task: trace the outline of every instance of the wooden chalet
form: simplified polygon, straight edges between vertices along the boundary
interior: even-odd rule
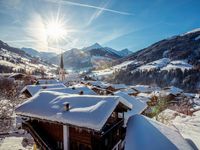
[[[35,85],[28,85],[23,88],[20,93],[23,95],[25,95],[26,98],[30,98],[31,97],[39,91],[43,89],[50,89],[55,88],[53,89],[58,88],[65,88],[66,86],[64,84],[60,83],[58,84],[49,84]]]
[[[126,85],[122,84],[112,84],[108,86],[107,85],[106,90],[110,91],[115,92],[122,89],[126,89],[128,87]]]
[[[97,87],[92,87],[92,90],[98,94],[101,95],[106,95],[113,94],[113,92],[106,89],[104,89]]]
[[[123,127],[124,121],[124,112],[132,108],[132,104],[120,97],[114,96],[103,96],[81,95],[70,95],[58,93],[48,91],[43,91],[38,93],[32,98],[28,101],[20,106],[16,110],[16,114],[20,116],[23,120],[22,127],[30,133],[33,137],[39,149],[68,150],[118,150],[123,149],[125,134],[125,128]]]

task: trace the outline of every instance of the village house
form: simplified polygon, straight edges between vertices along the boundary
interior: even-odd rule
[[[26,97],[26,98],[30,98],[31,97],[35,94],[42,89],[46,89],[57,88],[63,88],[67,87],[65,85],[61,83],[62,84],[49,84],[35,85],[28,85],[23,88],[20,93]]]
[[[92,87],[93,92],[94,91],[99,95],[107,95],[111,94],[112,96],[113,92],[102,88],[96,87]]]
[[[125,89],[128,87],[124,84],[113,84],[109,85],[105,88],[110,91],[115,92],[119,90]]]
[[[22,118],[23,122],[22,127],[30,133],[34,139],[36,144],[39,149],[45,149],[62,150],[60,149],[69,150],[119,150],[123,149],[125,134],[125,128],[123,127],[124,121],[124,113],[132,108],[132,104],[127,101],[123,98],[116,96],[104,96],[82,95],[71,95],[53,91],[41,91],[36,94],[26,102],[22,104],[16,108],[16,114]]]
[[[133,89],[139,93],[137,94],[142,93],[149,93],[149,94],[153,92],[154,91],[158,91],[162,90],[158,87],[155,87],[147,85],[137,85],[133,86],[130,86],[131,89]]]
[[[127,89],[121,89],[120,91],[125,93],[131,96],[135,96],[139,93],[135,90],[130,88],[125,88]]]
[[[133,108],[124,113],[125,122],[125,126],[126,126],[128,119],[132,116],[137,114],[141,114],[143,113],[145,109],[147,109],[148,106],[146,102],[143,102],[139,99],[134,98],[134,97],[129,95],[126,93],[119,91],[118,91],[114,93],[114,95],[119,96],[125,99],[130,103],[132,104]]]

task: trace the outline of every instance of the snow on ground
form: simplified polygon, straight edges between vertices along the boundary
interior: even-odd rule
[[[0,140],[0,149],[3,150],[32,150],[33,148],[29,146],[25,148],[22,144],[23,138],[24,137],[7,137],[5,138]]]
[[[196,41],[200,39],[200,35],[198,35],[195,39]]]
[[[33,148],[33,142],[34,142],[32,137],[28,134],[23,134],[25,135],[19,134],[13,134],[15,133],[8,135],[1,136],[3,135],[0,136],[0,150],[32,150]]]
[[[135,61],[126,61],[118,65],[111,67],[114,69],[121,69],[128,66],[129,65],[135,63],[133,64],[137,64],[137,62]]]
[[[189,139],[187,140],[194,143],[198,150],[199,148],[200,150],[200,111],[198,111],[192,116],[187,116],[183,118],[178,116],[174,119],[173,123],[182,135],[184,138]]]
[[[126,69],[127,66],[131,64],[138,64],[138,62],[134,61],[126,61],[122,63],[114,66],[110,68],[105,69],[103,70],[93,71],[93,75],[99,77],[100,78],[112,75],[115,71],[120,71],[118,70]]]
[[[98,77],[99,78],[100,78],[112,75],[114,71],[110,69],[103,69],[105,70],[93,71],[93,75]]]
[[[0,65],[12,67],[17,67],[17,65],[15,65],[15,64],[8,61],[2,60],[0,60]]]
[[[192,69],[193,66],[189,64],[185,61],[184,60],[181,60],[177,61],[172,61],[160,70],[165,70],[169,71],[170,70],[181,69],[183,71]]]
[[[194,149],[200,149],[200,111],[195,112],[193,115],[194,116],[188,116],[177,112],[169,109],[167,109],[158,115],[159,121],[161,121],[166,124],[174,126],[188,142],[192,145]]]
[[[189,64],[188,64],[186,60],[178,60],[172,61],[168,58],[164,58],[148,63],[137,68],[138,70],[145,71],[156,70],[154,69],[158,70],[162,70],[160,71],[166,70],[168,71],[177,69],[181,69],[182,71],[192,69],[193,66]]]

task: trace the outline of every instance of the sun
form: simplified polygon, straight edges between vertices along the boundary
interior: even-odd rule
[[[67,33],[64,23],[57,21],[50,21],[52,22],[48,22],[46,25],[46,34],[48,38],[54,40],[58,41],[59,40],[64,39]]]

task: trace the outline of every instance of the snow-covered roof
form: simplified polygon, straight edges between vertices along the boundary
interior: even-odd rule
[[[39,84],[56,84],[61,83],[59,80],[53,79],[40,79],[38,80]]]
[[[109,117],[117,106],[121,104],[128,109],[132,109],[132,105],[124,99],[120,97],[114,96],[105,96],[83,95],[75,95],[65,94],[53,91],[43,91],[36,94],[27,101],[21,105],[16,109],[16,114],[25,116],[48,120],[77,126],[82,127],[88,128],[100,131],[106,122]],[[64,104],[69,103],[70,107],[69,111],[64,111]]]
[[[140,114],[146,109],[148,105],[144,102],[140,101],[140,100],[128,95],[129,94],[127,94],[123,92],[118,91],[118,92],[113,93],[118,96],[120,96],[125,99],[132,104],[132,109],[125,113],[125,119],[128,120],[130,116],[132,116],[136,114]]]
[[[109,85],[108,84],[100,81],[88,81],[85,83],[91,84],[93,86],[102,87],[100,88],[105,88]]]
[[[63,84],[61,83],[57,84],[49,84],[35,85],[28,85],[24,87],[21,91],[21,93],[25,92],[27,89],[28,91],[32,96],[38,92],[39,90],[43,89],[58,88],[65,88],[67,87]]]
[[[125,142],[125,150],[135,150],[133,149],[140,150],[192,150],[192,148],[187,142],[180,134],[175,128],[172,128],[158,122],[149,118],[145,117],[141,115],[134,115],[129,119],[126,133]]]
[[[181,93],[184,91],[182,89],[172,86],[164,88],[164,90],[166,94],[167,95],[171,94],[176,95]]]
[[[115,89],[126,89],[128,87],[124,84],[111,84],[110,86],[114,88]]]
[[[159,90],[161,89],[159,87],[155,87],[147,85],[136,85],[134,86],[130,86],[130,88],[137,90],[139,92],[143,93],[147,93]]]
[[[81,86],[77,87],[72,87],[58,88],[52,88],[42,89],[42,91],[52,91],[64,93],[71,94],[80,94],[82,91],[83,93],[81,94],[85,95],[97,95],[94,91],[89,88],[85,86]]]
[[[121,89],[119,90],[127,94],[136,94],[138,92],[136,90],[129,88],[125,88],[127,89]]]

